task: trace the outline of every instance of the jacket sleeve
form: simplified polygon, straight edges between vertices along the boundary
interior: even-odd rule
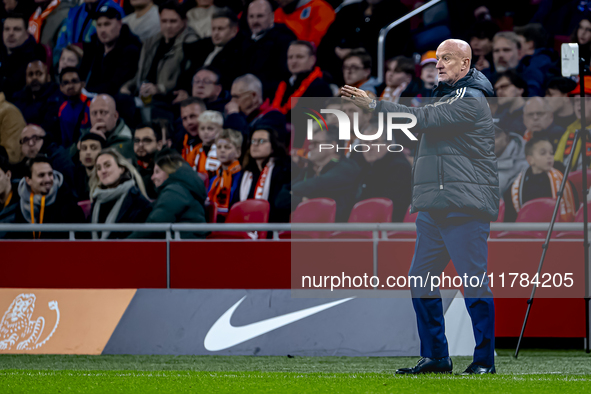
[[[175,223],[177,219],[183,212],[186,206],[186,196],[181,193],[174,187],[166,187],[159,196],[146,222],[147,223]]]
[[[0,144],[6,149],[10,163],[14,164],[19,163],[22,157],[21,148],[19,141],[21,132],[26,125],[25,121],[20,111],[16,107],[9,105],[5,111],[3,111],[0,121]]]
[[[417,120],[417,124],[409,131],[413,132],[419,131],[424,132],[435,131],[437,127],[442,127],[464,123],[473,123],[481,115],[483,111],[491,112],[485,98],[482,94],[475,93],[473,89],[466,88],[456,89],[455,94],[440,101],[420,107],[415,108],[389,102],[385,101],[381,101],[378,105],[379,111],[385,113],[399,112],[410,113],[416,116]]]

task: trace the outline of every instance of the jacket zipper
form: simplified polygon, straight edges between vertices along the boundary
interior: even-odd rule
[[[438,155],[437,158],[437,167],[439,179],[439,183],[440,189],[444,189],[444,177],[442,157]]]

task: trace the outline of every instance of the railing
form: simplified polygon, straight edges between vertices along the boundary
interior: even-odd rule
[[[434,6],[444,0],[431,0],[431,1],[401,17],[387,26],[381,29],[378,40],[378,79],[380,83],[384,82],[385,70],[385,43],[386,37],[391,30],[395,27],[415,16]]]

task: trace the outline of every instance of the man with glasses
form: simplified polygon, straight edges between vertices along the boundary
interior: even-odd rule
[[[528,97],[527,83],[515,70],[509,70],[499,74],[494,86],[498,99],[498,108],[494,114],[494,118],[498,119],[497,126],[508,132],[513,132],[523,136],[526,128],[523,122],[523,109],[525,102],[524,97]]]
[[[523,121],[526,128],[524,135],[524,139],[528,141],[534,137],[549,139],[555,151],[559,141],[566,129],[554,123],[554,114],[551,106],[547,98],[533,97],[528,99],[523,108]]]
[[[226,105],[230,100],[230,96],[228,92],[224,90],[220,82],[220,75],[216,70],[207,67],[203,67],[194,75],[192,83],[192,97],[200,98],[204,101],[208,110],[223,112]]]
[[[363,49],[353,51],[343,59],[342,73],[345,84],[356,87],[369,92],[376,94],[376,87],[380,84],[378,80],[371,76],[372,64],[372,57]]]
[[[283,114],[272,107],[269,99],[263,101],[263,86],[260,80],[254,74],[247,74],[237,78],[232,85],[231,94],[231,101],[225,107],[226,116],[225,127],[241,131],[245,140],[248,138],[249,130],[256,129],[257,125],[264,124],[271,127],[276,130],[281,141],[287,145],[289,144],[289,135],[285,129],[286,120]]]
[[[137,127],[134,134],[133,143],[133,147],[135,155],[134,165],[140,174],[144,182],[148,196],[152,199],[156,199],[158,197],[154,183],[151,178],[154,171],[154,156],[162,149],[163,145],[162,131],[159,123],[154,123],[150,125],[143,124]]]
[[[12,178],[16,180],[25,177],[28,171],[27,161],[40,155],[47,157],[52,167],[63,175],[63,181],[69,185],[73,185],[74,173],[74,164],[68,151],[51,140],[44,129],[39,126],[30,124],[22,130],[20,139],[21,149],[24,159],[13,167],[12,172]]]
[[[60,128],[60,134],[59,139],[56,135],[56,140],[63,146],[67,148],[71,147],[80,138],[81,130],[88,130],[90,127],[90,113],[89,108],[90,104],[90,100],[82,91],[85,84],[80,78],[78,69],[73,67],[65,67],[60,74],[60,91],[65,97],[65,101],[63,101],[59,109],[58,116]]]

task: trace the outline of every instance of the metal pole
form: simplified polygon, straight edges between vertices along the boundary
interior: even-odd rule
[[[378,253],[379,235],[379,231],[375,230],[376,231],[372,231],[373,249],[373,275],[377,277],[378,275]],[[377,286],[375,286],[374,289],[377,289]]]
[[[167,274],[166,272],[167,282],[167,289],[170,289],[170,248],[171,234],[171,230],[167,230],[166,233],[166,268]]]
[[[581,111],[581,131],[582,175],[583,202],[584,222],[584,251],[585,273],[585,305],[586,327],[586,334],[585,349],[586,353],[590,353],[590,339],[589,304],[590,297],[589,290],[589,249],[588,228],[587,195],[587,172],[588,168],[587,149],[587,135],[586,122],[585,83],[585,59],[580,58],[580,89]]]

